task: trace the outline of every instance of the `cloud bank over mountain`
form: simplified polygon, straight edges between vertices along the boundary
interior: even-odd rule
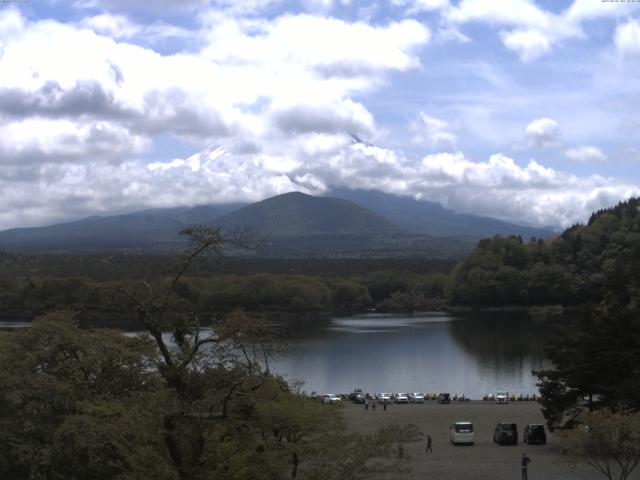
[[[372,189],[436,201],[456,210],[530,224],[567,226],[586,217],[591,211],[640,193],[640,175],[623,176],[605,167],[621,154],[639,148],[632,140],[603,145],[583,112],[591,98],[617,79],[603,71],[571,98],[581,120],[574,122],[565,114],[539,108],[564,92],[557,84],[548,86],[549,99],[535,104],[542,87],[526,79],[501,73],[507,69],[526,69],[572,44],[588,41],[588,23],[600,22],[610,31],[603,65],[614,61],[623,79],[638,76],[638,26],[635,5],[624,11],[577,0],[558,11],[546,10],[532,1],[502,2],[478,0],[392,0],[388,2],[314,1],[190,1],[170,15],[168,2],[134,2],[90,0],[52,8],[1,6],[0,16],[0,228],[45,224],[99,212],[120,212],[147,206],[172,206],[257,200],[295,190],[317,195],[336,187]],[[479,44],[492,44],[503,63],[494,66],[469,58],[485,51]],[[611,131],[623,132],[629,106],[621,104]],[[459,65],[444,57],[447,52],[459,53]],[[631,92],[620,86],[618,102]],[[577,74],[569,67],[563,75],[569,78]]]

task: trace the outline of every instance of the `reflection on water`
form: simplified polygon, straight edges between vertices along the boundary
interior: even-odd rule
[[[363,315],[335,319],[324,329],[291,338],[291,350],[272,364],[273,370],[285,374],[289,380],[303,379],[306,391],[329,392],[348,392],[357,386],[370,392],[383,391],[419,391],[432,392],[447,391],[477,398],[483,394],[503,388],[515,393],[533,393],[537,391],[531,369],[543,367],[543,349],[546,327],[516,314],[481,316],[477,315],[458,318],[440,312],[415,315]]]
[[[30,326],[31,322],[22,321],[18,320],[14,321],[10,320],[0,320],[0,330],[12,330],[18,328],[25,328]]]

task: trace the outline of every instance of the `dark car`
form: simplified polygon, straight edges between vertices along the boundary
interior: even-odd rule
[[[544,426],[541,424],[529,424],[525,426],[523,434],[523,442],[529,444],[539,444],[543,445],[546,444],[546,432]]]
[[[512,422],[499,422],[494,431],[493,441],[501,445],[509,444],[517,445],[518,440],[518,436],[517,425]]]
[[[353,392],[348,395],[349,399],[353,401],[355,403],[361,404],[365,403],[365,396],[361,389],[360,388],[356,388]]]
[[[438,400],[437,398],[438,403],[445,404],[446,402],[446,404],[450,403],[450,394],[448,393],[440,393],[438,396]]]

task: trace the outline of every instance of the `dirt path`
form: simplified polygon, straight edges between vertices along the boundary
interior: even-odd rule
[[[574,467],[569,464],[567,457],[560,453],[558,438],[547,432],[548,445],[528,445],[522,443],[522,433],[527,423],[544,423],[539,405],[534,402],[516,402],[504,405],[481,401],[457,402],[442,405],[432,401],[424,404],[390,405],[385,412],[380,406],[374,411],[364,411],[363,405],[356,405],[346,402],[344,413],[351,431],[368,432],[384,425],[414,423],[424,435],[429,434],[433,441],[433,453],[425,454],[425,441],[405,447],[411,458],[412,473],[407,476],[396,476],[400,478],[440,480],[519,480],[521,476],[519,462],[524,451],[533,460],[529,467],[529,480],[603,480],[602,476],[584,463]],[[475,431],[475,444],[471,446],[453,446],[449,440],[449,425],[456,421],[472,421]],[[512,421],[518,424],[519,442],[517,446],[499,446],[492,441],[495,424],[500,421]],[[640,471],[636,471],[631,479],[640,480]]]

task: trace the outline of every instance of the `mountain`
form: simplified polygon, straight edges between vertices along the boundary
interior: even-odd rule
[[[407,232],[443,237],[450,236],[466,236],[482,238],[492,237],[496,235],[506,236],[511,235],[519,235],[526,239],[533,237],[542,238],[557,234],[555,230],[549,227],[541,228],[530,227],[507,222],[488,217],[456,213],[434,202],[416,200],[412,197],[398,196],[377,191],[366,190],[335,189],[331,192],[332,196],[352,201],[384,217]]]
[[[215,224],[227,231],[242,229],[263,240],[258,254],[269,256],[398,256],[461,257],[473,248],[479,239],[496,235],[520,235],[524,238],[549,236],[553,231],[521,226],[489,218],[457,214],[437,204],[372,191],[342,190],[333,193],[343,198],[316,197],[297,192],[287,193],[249,205],[234,204],[156,209],[151,209],[115,216],[93,216],[78,221],[41,227],[12,229],[0,232],[0,249],[12,251],[54,251],[79,252],[112,250],[169,251],[184,248],[185,240],[178,232],[194,224]]]
[[[322,236],[369,235],[388,235],[402,233],[400,229],[388,220],[352,202],[342,199],[310,196],[299,192],[292,192],[273,197],[245,207],[218,218],[217,224],[223,228],[229,230],[239,227],[248,230],[250,234],[274,238]]]
[[[185,243],[179,232],[183,229],[193,224],[211,223],[232,209],[241,207],[238,203],[220,206],[205,206],[149,209],[121,215],[109,216],[93,216],[76,221],[40,227],[10,229],[0,232],[0,249],[27,251],[49,251],[53,250],[76,251],[135,249],[148,249]]]

